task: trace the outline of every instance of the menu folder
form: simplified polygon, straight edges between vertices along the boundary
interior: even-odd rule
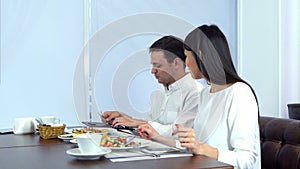
[[[113,152],[109,154],[108,154],[104,156],[110,160],[110,161],[115,162],[133,161],[140,160],[153,159],[172,158],[179,157],[194,156],[190,153],[185,151],[162,151],[159,152],[151,151],[143,149],[142,151],[133,151],[117,152]]]

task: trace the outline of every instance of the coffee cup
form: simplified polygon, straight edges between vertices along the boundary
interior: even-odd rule
[[[13,132],[15,134],[25,134],[34,133],[35,131],[35,126],[34,119],[36,118],[31,117],[28,117],[24,118],[18,118],[14,119]]]
[[[86,133],[88,134],[81,134],[77,136],[76,135],[76,139],[80,152],[84,154],[90,154],[99,152],[102,149],[99,146],[100,141],[101,137],[101,135],[97,133],[91,133],[93,134]]]

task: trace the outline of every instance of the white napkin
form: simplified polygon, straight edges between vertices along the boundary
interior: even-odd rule
[[[51,125],[53,127],[59,127],[65,125],[63,124],[48,124]]]

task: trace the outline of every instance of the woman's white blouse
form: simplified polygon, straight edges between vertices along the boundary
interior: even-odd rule
[[[198,106],[198,112],[194,122],[194,129],[200,142],[203,142],[218,149],[219,153],[218,156],[218,160],[232,165],[236,168],[259,169],[261,168],[260,155],[260,140],[258,120],[258,107],[254,96],[249,86],[244,83],[238,82],[221,91],[214,93],[210,93],[210,86],[205,87],[200,93],[200,103]]]

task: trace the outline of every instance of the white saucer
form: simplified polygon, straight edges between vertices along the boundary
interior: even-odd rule
[[[64,135],[59,135],[58,138],[62,140],[67,142],[75,138],[71,136],[73,135],[71,134],[62,134]]]
[[[80,148],[72,148],[74,149],[67,150],[66,153],[77,158],[77,159],[84,160],[94,160],[98,159],[102,156],[111,152],[111,149],[107,148],[103,148],[99,149],[99,151],[94,153],[86,154],[81,153],[79,149]]]
[[[70,139],[70,143],[77,144],[77,140],[76,139],[72,139],[71,141]]]

